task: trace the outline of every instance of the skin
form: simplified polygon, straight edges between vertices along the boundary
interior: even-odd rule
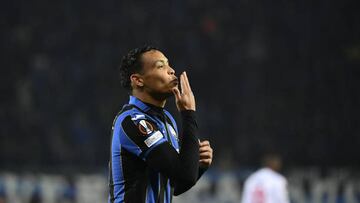
[[[280,157],[276,156],[270,156],[272,157],[267,157],[265,160],[264,166],[269,168],[275,171],[279,172],[281,170],[282,166],[282,162]]]
[[[179,111],[188,110],[196,111],[196,105],[195,98],[190,85],[186,72],[181,73],[180,78],[180,91],[178,86],[179,82],[175,74],[175,70],[169,65],[169,62],[165,55],[161,52],[156,50],[152,50],[142,54],[141,61],[142,61],[143,69],[142,73],[135,73],[130,76],[133,95],[143,101],[163,108],[166,103],[166,99],[174,94],[177,108]],[[200,158],[199,163],[200,167],[208,167],[211,165],[213,156],[213,151],[208,140],[202,141],[199,140],[199,148]]]

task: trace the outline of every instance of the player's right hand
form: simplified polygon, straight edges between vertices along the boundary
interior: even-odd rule
[[[178,88],[179,87],[175,87],[173,90],[174,96],[175,94],[176,104],[179,111],[187,110],[191,110],[195,111],[196,109],[196,107],[195,98],[190,86],[188,78],[186,72],[183,72],[180,76],[180,81],[181,93]]]

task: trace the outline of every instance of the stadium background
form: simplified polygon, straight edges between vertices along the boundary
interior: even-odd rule
[[[285,166],[283,173],[289,178],[290,192],[293,202],[321,203],[326,202],[360,202],[360,177],[359,168],[360,140],[359,109],[360,89],[360,46],[359,3],[355,0],[334,1],[264,1],[256,0],[202,1],[198,0],[146,1],[115,0],[97,1],[33,1],[16,0],[3,2],[0,8],[1,39],[0,173],[0,202],[12,203],[23,202],[101,202],[106,195],[106,179],[111,123],[116,113],[128,99],[127,92],[120,87],[117,69],[122,55],[132,48],[146,44],[152,44],[163,50],[178,73],[187,69],[196,97],[202,138],[211,140],[215,155],[213,166],[197,187],[176,202],[240,202],[242,180],[257,167],[259,156],[266,150],[277,150],[283,155]],[[172,99],[168,102],[170,111],[176,113]]]

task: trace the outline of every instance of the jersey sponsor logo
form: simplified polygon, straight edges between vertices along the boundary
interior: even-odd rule
[[[144,135],[146,135],[151,134],[154,130],[154,129],[153,125],[149,122],[145,120],[141,120],[138,124],[139,131]]]
[[[160,138],[163,138],[163,134],[159,131],[157,131],[155,132],[144,141],[144,142],[148,148],[149,147],[150,147],[162,139]]]
[[[133,116],[132,116],[131,120],[135,121],[142,118],[144,119],[145,117],[145,115],[141,115],[137,114]]]

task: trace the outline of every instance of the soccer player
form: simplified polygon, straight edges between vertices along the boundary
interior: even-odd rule
[[[242,199],[242,203],[289,203],[289,200],[287,188],[287,182],[286,178],[277,172],[281,169],[282,164],[280,156],[276,154],[266,154],[263,159],[263,168],[256,171],[246,179],[244,186]]]
[[[121,84],[130,91],[130,102],[124,106],[114,120],[112,132],[111,155],[109,165],[109,184],[110,190],[109,203],[127,202],[132,203],[171,203],[173,195],[178,195],[190,189],[211,164],[213,153],[209,141],[199,141],[197,134],[197,125],[195,117],[196,104],[194,96],[190,86],[186,72],[181,73],[179,81],[164,54],[156,48],[146,46],[131,51],[123,57],[120,68]],[[170,113],[164,109],[167,98],[175,94],[176,104],[182,118],[183,127],[181,137],[178,131],[176,122]],[[180,89],[177,87],[180,81]]]

